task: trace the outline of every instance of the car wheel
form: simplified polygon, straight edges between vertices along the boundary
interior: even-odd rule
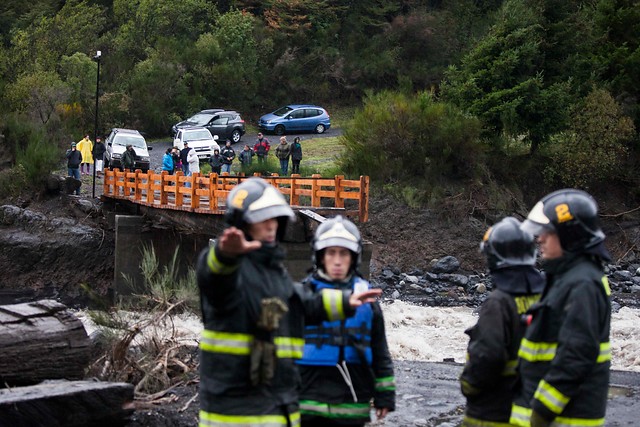
[[[321,134],[325,132],[326,129],[324,124],[320,123],[315,127],[315,131],[317,134]]]
[[[284,135],[285,131],[285,127],[282,125],[277,125],[274,130],[275,134],[278,135]]]
[[[239,130],[237,130],[237,129],[233,131],[231,135],[231,139],[233,143],[237,143],[239,142],[241,138],[241,134]]]

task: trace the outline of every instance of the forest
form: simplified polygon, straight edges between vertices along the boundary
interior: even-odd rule
[[[97,96],[99,101],[98,134],[103,134],[112,127],[133,127],[151,138],[166,137],[172,124],[203,108],[221,107],[240,111],[249,122],[283,104],[295,102],[315,103],[354,112],[340,141],[346,146],[340,165],[347,174],[370,174],[373,180],[399,188],[407,201],[420,204],[438,197],[440,182],[458,182],[466,188],[488,182],[515,183],[514,195],[527,190],[527,183],[535,182],[544,187],[573,186],[595,190],[613,182],[629,190],[628,197],[639,199],[636,171],[638,166],[640,107],[640,0],[283,0],[32,0],[27,8],[22,0],[4,0],[0,6],[0,139],[0,193],[10,194],[16,167],[29,183],[59,162],[61,149],[87,132],[93,134]]]

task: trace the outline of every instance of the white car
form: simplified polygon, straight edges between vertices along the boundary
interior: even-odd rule
[[[220,147],[217,142],[218,136],[212,136],[209,130],[203,127],[185,127],[177,130],[176,136],[174,140],[174,145],[181,149],[184,147],[184,143],[187,142],[189,147],[195,150],[200,159],[206,159],[213,155],[215,149],[220,150]]]

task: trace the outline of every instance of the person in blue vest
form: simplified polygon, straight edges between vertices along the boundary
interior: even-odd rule
[[[516,368],[520,343],[526,329],[526,324],[520,320],[530,306],[538,301],[545,285],[544,276],[534,267],[536,260],[536,243],[533,236],[520,228],[521,224],[516,218],[506,217],[487,230],[480,246],[485,256],[494,289],[481,306],[477,322],[474,326],[464,332],[470,336],[467,353],[466,363],[460,378],[461,390],[467,401],[464,418],[462,423],[463,427],[509,426],[512,403],[517,382]]]
[[[303,427],[350,426],[363,426],[369,421],[372,404],[378,419],[382,419],[391,411],[395,410],[395,381],[392,361],[388,348],[382,311],[378,302],[357,307],[355,314],[343,320],[326,321],[319,325],[308,325],[305,329],[305,341],[303,358],[297,361],[302,379],[302,387],[300,395],[300,407]],[[315,292],[327,290],[345,290],[360,292],[370,288],[369,282],[363,279],[358,271],[362,250],[362,240],[357,227],[349,220],[337,216],[322,223],[317,229],[312,243],[314,271],[306,282],[306,286]]]
[[[300,427],[300,414],[298,403],[300,379],[295,361],[303,355],[303,335],[305,322],[319,322],[329,319],[341,319],[354,314],[357,307],[372,301],[381,293],[379,289],[367,289],[359,293],[329,289],[315,295],[291,280],[283,264],[284,252],[279,243],[284,236],[288,221],[294,219],[294,213],[280,192],[263,179],[255,177],[243,181],[228,194],[225,216],[226,227],[215,242],[202,251],[197,261],[197,280],[200,291],[204,327],[200,343],[200,402],[199,425],[210,427],[258,426],[267,427]]]

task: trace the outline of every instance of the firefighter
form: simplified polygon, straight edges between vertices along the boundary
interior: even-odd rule
[[[481,306],[477,324],[465,331],[470,337],[467,353],[467,360],[460,379],[462,392],[468,400],[463,421],[463,427],[508,426],[516,381],[516,368],[518,351],[526,326],[521,317],[533,303],[537,302],[544,287],[544,278],[534,266],[536,259],[536,245],[533,235],[520,229],[520,222],[512,217],[507,217],[488,229],[480,245],[481,250],[486,257],[491,279],[495,289]]]
[[[286,224],[294,215],[281,193],[261,178],[250,178],[238,185],[229,193],[225,218],[227,226],[217,240],[200,254],[197,265],[197,279],[200,290],[204,327],[200,344],[200,426],[224,427],[241,426],[287,427],[300,425],[298,402],[299,375],[293,359],[302,357],[304,318],[317,323],[326,319],[338,319],[354,313],[355,308],[366,302],[372,302],[381,291],[373,290],[356,294],[334,290],[327,290],[317,295],[306,292],[300,284],[294,284],[282,264],[284,253],[278,243],[284,235]]]
[[[300,402],[303,427],[352,426],[362,426],[369,421],[372,402],[378,419],[382,419],[395,408],[395,383],[392,360],[388,348],[382,311],[378,302],[358,307],[355,314],[343,320],[326,321],[319,325],[307,326],[305,330],[304,356],[299,361],[302,383]],[[357,227],[350,221],[340,216],[324,221],[317,229],[312,244],[312,259],[314,271],[305,284],[316,294],[325,290],[344,290],[351,292],[369,289],[370,285],[358,272],[362,250],[362,240]]]
[[[547,195],[533,207],[522,227],[537,237],[547,281],[541,300],[530,309],[531,322],[521,343],[519,354],[519,372],[522,384],[512,407],[511,423],[518,426],[536,427],[559,426],[584,427],[604,426],[611,356],[609,339],[611,306],[609,284],[603,270],[603,263],[611,259],[604,245],[605,236],[599,225],[596,202],[588,193],[573,189],[563,189]]]

